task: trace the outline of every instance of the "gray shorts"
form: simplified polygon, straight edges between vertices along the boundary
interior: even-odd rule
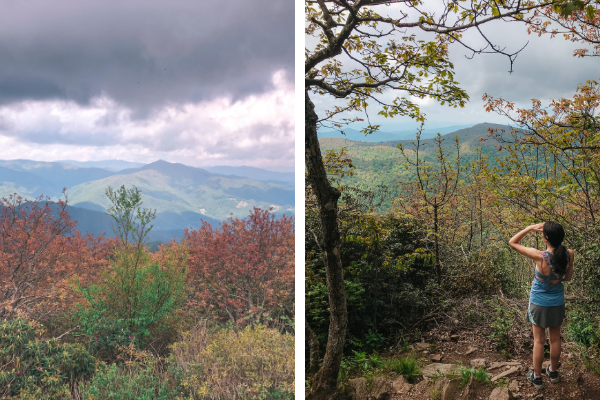
[[[547,307],[540,306],[530,303],[527,314],[527,321],[544,328],[559,326],[561,326],[565,315],[565,304],[559,306]]]

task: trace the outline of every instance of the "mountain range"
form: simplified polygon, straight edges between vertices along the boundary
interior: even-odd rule
[[[203,221],[217,223],[231,216],[242,218],[247,216],[253,207],[272,208],[275,214],[294,214],[294,184],[293,173],[276,172],[249,167],[212,167],[203,169],[160,160],[146,165],[118,160],[110,160],[95,162],[76,162],[70,161],[50,162],[27,160],[0,160],[0,198],[16,193],[27,199],[34,199],[43,195],[55,200],[61,197],[65,187],[71,216],[78,221],[78,229],[82,232],[100,233],[104,231],[110,235],[110,218],[104,213],[110,204],[104,193],[109,186],[115,189],[123,185],[127,187],[137,186],[142,192],[143,207],[157,209],[152,236],[154,240],[170,236],[182,237],[184,228],[198,228]]]
[[[391,141],[410,140],[414,140],[418,129],[408,130],[401,130],[392,132],[380,131],[367,135],[355,129],[350,128],[346,128],[341,131],[319,131],[317,135],[319,139],[330,138],[338,138],[370,143]],[[427,139],[435,137],[439,133],[442,135],[454,132],[460,129],[471,127],[473,125],[454,125],[450,126],[431,129],[423,129],[421,136],[422,139]]]
[[[406,181],[414,179],[414,170],[405,168],[406,161],[397,147],[400,142],[406,150],[406,154],[410,157],[414,157],[413,144],[415,140],[414,135],[411,139],[374,142],[355,141],[341,138],[325,138],[319,139],[321,151],[346,149],[347,157],[351,159],[354,166],[354,175],[345,177],[344,184],[375,192],[377,196],[383,186],[388,188],[390,194],[383,194],[378,199],[389,196],[393,197],[397,195],[402,188],[397,185],[400,180]],[[487,128],[496,128],[511,131],[511,126],[489,123],[482,123],[442,135],[442,148],[445,153],[452,152],[456,154],[454,137],[458,136],[459,140],[460,158],[463,165],[474,159],[477,153],[476,148],[481,147],[484,154],[490,155],[490,164],[494,165],[495,161],[494,156],[505,154],[497,149],[498,144],[494,139],[484,140],[488,135]],[[431,160],[435,160],[437,147],[432,139],[425,139],[421,143],[420,155]],[[384,204],[383,208],[389,207]]]

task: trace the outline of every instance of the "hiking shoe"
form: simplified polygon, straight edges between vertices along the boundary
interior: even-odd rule
[[[546,370],[545,371],[548,376],[549,376],[552,383],[556,383],[560,382],[560,379],[558,371],[550,371],[550,366],[547,366]]]
[[[535,388],[539,390],[539,389],[543,389],[543,382],[541,377],[534,378],[534,372],[535,371],[531,370],[527,373],[527,380],[531,383],[532,383]]]

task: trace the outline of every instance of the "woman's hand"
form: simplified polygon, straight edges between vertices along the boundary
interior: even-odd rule
[[[532,231],[539,232],[543,232],[543,229],[544,223],[540,223],[538,224],[537,224],[529,226],[529,227]]]

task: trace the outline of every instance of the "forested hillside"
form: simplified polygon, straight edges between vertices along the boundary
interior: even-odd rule
[[[181,239],[185,228],[199,228],[203,221],[217,223],[231,216],[244,217],[255,207],[266,209],[272,208],[272,212],[278,216],[294,214],[294,186],[289,174],[281,173],[254,168],[234,167],[216,167],[211,171],[163,161],[157,161],[147,165],[115,160],[84,163],[46,162],[27,160],[0,160],[0,198],[16,193],[27,199],[34,199],[41,195],[48,196],[55,201],[62,197],[62,188],[67,188],[66,193],[72,214],[79,223],[79,229],[83,232],[112,234],[110,229],[104,229],[107,225],[105,213],[109,203],[104,193],[108,187],[135,186],[144,191],[144,206],[157,210],[151,241],[167,242],[174,237]]]
[[[144,194],[137,188],[108,188],[104,193],[108,214],[68,206],[64,198],[54,202],[40,197],[33,202],[11,194],[0,202],[0,397],[34,400],[97,399],[153,399],[266,398],[291,399],[294,394],[294,217],[278,217],[268,210],[255,208],[243,218],[231,217],[216,224],[205,221],[197,228],[186,229],[180,242],[168,239],[151,253],[150,245],[156,211],[142,206]],[[104,216],[90,224],[96,231],[111,230],[109,237],[95,232],[80,232],[76,219],[83,221],[90,212]]]
[[[318,141],[324,154],[329,151],[339,152],[345,148],[344,155],[353,161],[352,175],[345,177],[344,184],[373,192],[381,210],[389,210],[392,205],[391,201],[402,192],[402,182],[409,182],[415,179],[415,170],[411,168],[406,169],[407,161],[398,147],[398,143],[402,145],[410,159],[414,159],[414,149],[415,139],[410,140],[369,143],[336,138],[325,138]],[[465,166],[477,159],[478,155],[477,148],[481,147],[481,154],[487,156],[491,167],[496,166],[496,157],[502,156],[504,152],[498,151],[499,143],[489,136],[488,128],[503,129],[509,133],[512,129],[509,125],[483,123],[449,133],[441,136],[442,150],[452,156],[460,155],[460,163]],[[420,152],[424,159],[435,160],[437,148],[434,139],[423,139],[421,145]],[[458,136],[459,146],[457,150],[454,136]]]

